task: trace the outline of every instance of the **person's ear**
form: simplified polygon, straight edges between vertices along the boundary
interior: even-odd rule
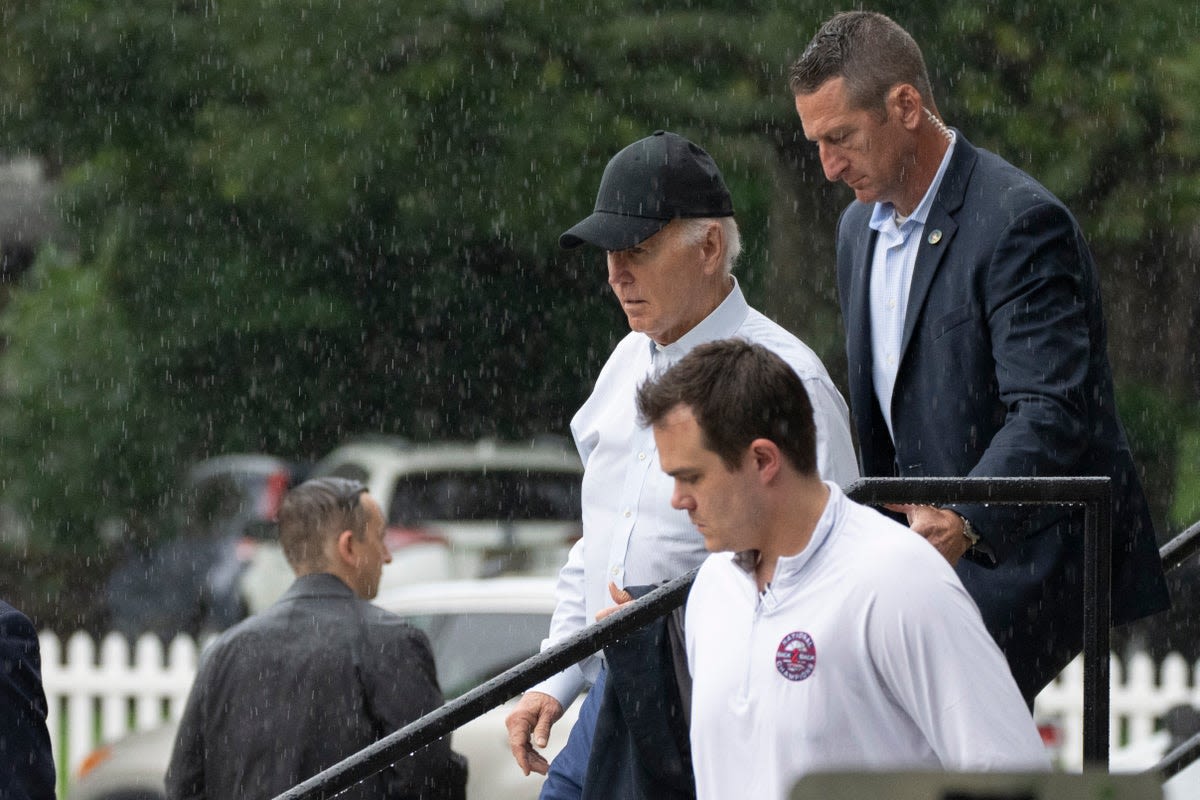
[[[338,534],[336,541],[336,555],[341,562],[352,567],[357,565],[358,558],[355,547],[354,532],[348,529]]]
[[[920,93],[911,84],[901,83],[889,90],[888,97],[889,115],[894,113],[904,127],[910,130],[915,130],[922,120],[922,111],[923,105]]]
[[[748,457],[753,459],[754,466],[762,483],[768,483],[773,480],[778,473],[782,465],[782,454],[776,444],[769,439],[761,438],[753,441],[750,446],[750,452]]]
[[[701,244],[702,256],[706,274],[716,274],[722,271],[723,267],[722,263],[724,250],[724,231],[723,226],[717,223],[710,223]]]

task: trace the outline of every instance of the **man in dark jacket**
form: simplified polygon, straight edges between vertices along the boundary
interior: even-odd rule
[[[272,798],[440,706],[443,702],[428,641],[423,633],[367,601],[376,595],[383,565],[391,559],[383,539],[384,521],[379,506],[360,483],[334,478],[307,481],[287,495],[279,511],[280,544],[298,579],[273,607],[227,631],[205,652],[181,722],[167,776],[167,795],[173,800]],[[440,740],[349,789],[343,797],[436,799],[465,797],[465,761]]]
[[[35,628],[27,616],[0,599],[0,800],[52,800],[55,796],[55,770],[46,720],[48,708],[41,680],[39,644]]]

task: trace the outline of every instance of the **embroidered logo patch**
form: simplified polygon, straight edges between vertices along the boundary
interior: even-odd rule
[[[776,668],[782,676],[792,681],[802,681],[811,676],[815,668],[816,660],[816,649],[812,638],[808,633],[801,631],[796,631],[788,634],[783,638],[778,647],[775,658]]]

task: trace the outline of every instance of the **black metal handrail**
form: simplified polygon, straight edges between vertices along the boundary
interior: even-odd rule
[[[1196,733],[1173,749],[1157,764],[1149,771],[1158,775],[1163,782],[1177,774],[1190,765],[1200,757],[1200,733]]]
[[[1175,537],[1160,549],[1160,555],[1163,562],[1164,570],[1168,572],[1172,571],[1200,552],[1200,521],[1197,521]]]
[[[1111,490],[1109,478],[876,478],[860,480],[847,489],[847,495],[862,504],[920,503],[1053,504],[1085,506],[1084,618],[1085,628],[1084,719],[1084,760],[1091,763],[1108,764],[1108,622],[1110,618],[1109,570]],[[613,613],[608,618],[551,647],[277,796],[274,800],[312,800],[331,797],[419,749],[629,633],[674,610],[684,602],[696,573],[695,569]],[[1104,659],[1088,658],[1089,649],[1103,646]]]
[[[1165,571],[1170,572],[1178,568],[1200,551],[1200,521],[1197,521],[1173,538],[1160,549],[1160,555]],[[1166,754],[1149,772],[1155,773],[1164,781],[1177,774],[1200,758],[1200,733],[1196,733]]]

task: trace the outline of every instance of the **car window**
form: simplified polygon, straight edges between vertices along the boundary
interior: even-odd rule
[[[581,514],[579,474],[568,472],[494,470],[490,471],[444,471],[402,476],[395,487],[389,511],[389,524],[411,527],[430,521],[544,520],[551,521],[577,521]]]
[[[259,505],[259,498],[266,490],[268,476],[264,474],[246,473],[222,473],[195,482],[185,490],[180,508],[186,528],[194,535],[241,535],[248,522],[256,517]]]
[[[478,613],[404,615],[406,621],[425,631],[429,637],[442,690],[447,700],[461,695],[538,652],[549,628],[550,616],[542,613]]]
[[[291,483],[292,475],[288,469],[279,469],[269,472],[228,472],[196,481],[189,489],[184,504],[186,518],[194,528],[215,534],[248,536],[260,540],[274,540],[277,536],[274,521],[279,504]]]

